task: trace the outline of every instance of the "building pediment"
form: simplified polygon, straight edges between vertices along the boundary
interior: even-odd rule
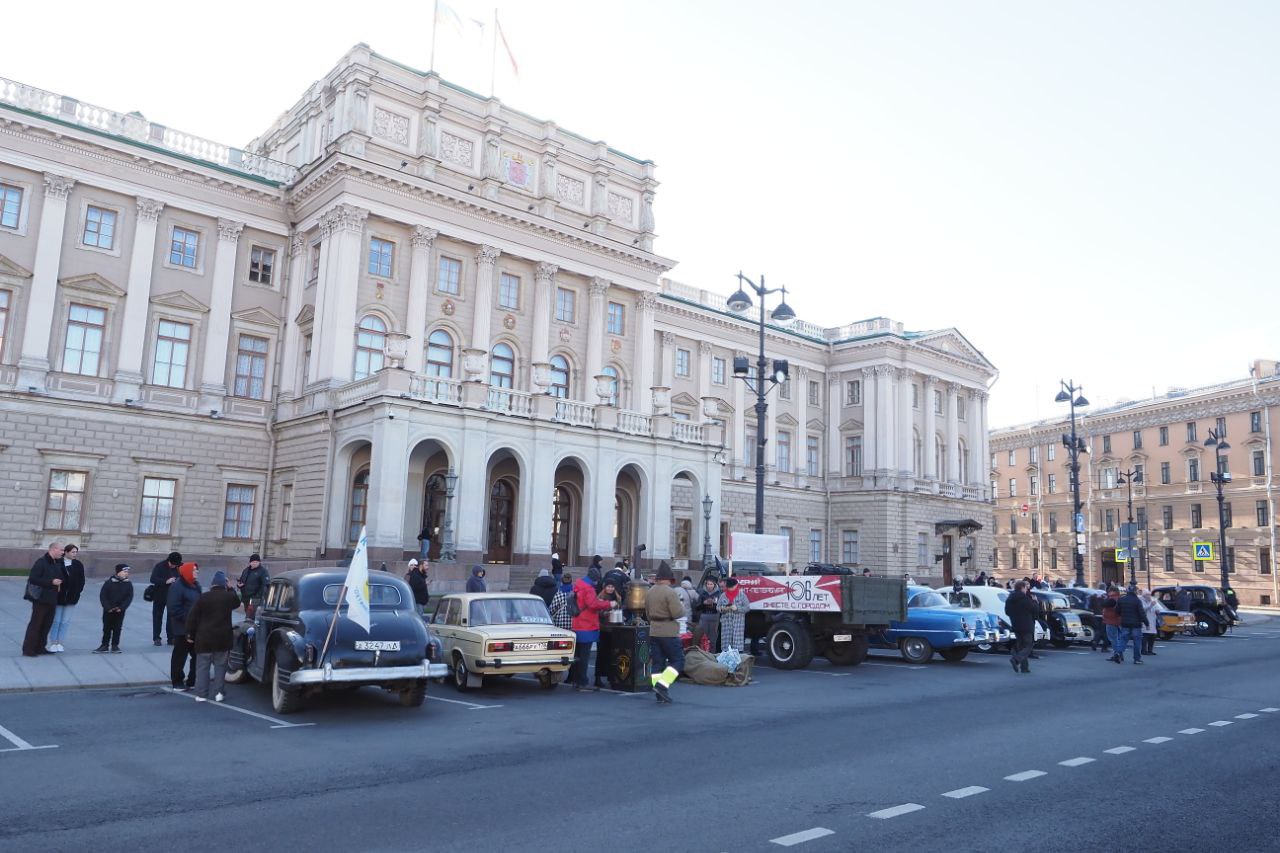
[[[30,278],[32,273],[10,259],[0,254],[0,275],[11,276],[17,278]]]
[[[840,424],[840,430],[844,431],[863,430],[863,422],[856,419],[851,418]]]
[[[278,328],[281,324],[280,318],[259,306],[241,311],[232,313],[233,320],[266,327]]]
[[[671,398],[672,405],[691,406],[695,407],[699,406],[699,401],[688,393],[682,392],[675,395]]]
[[[735,410],[733,406],[727,401],[722,398],[715,398],[717,406],[717,412],[720,414],[732,414]]]
[[[184,291],[178,291],[151,297],[150,302],[154,305],[192,312],[206,313],[210,310],[208,306]]]
[[[776,418],[777,424],[784,426],[796,426],[799,422],[795,417],[788,413],[783,413]]]
[[[64,288],[116,298],[124,297],[127,292],[95,272],[89,274],[62,279],[59,283]]]
[[[914,343],[927,349],[931,349],[951,356],[982,365],[994,371],[994,367],[977,348],[972,345],[959,331],[952,328],[932,332],[928,332],[915,339]]]
[[[303,325],[314,321],[315,312],[314,305],[308,303],[298,312],[294,319],[294,323],[298,325]]]
[[[807,427],[810,432],[815,432],[820,433],[825,429],[825,425],[822,420],[816,418],[808,420]]]

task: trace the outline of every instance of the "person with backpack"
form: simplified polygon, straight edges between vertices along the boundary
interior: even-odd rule
[[[573,616],[572,627],[576,635],[575,657],[572,672],[572,679],[578,692],[595,692],[601,688],[588,686],[588,664],[592,648],[599,639],[600,633],[600,613],[620,606],[620,602],[599,599],[594,586],[583,579],[578,579],[573,585],[573,595],[569,602],[570,612]]]
[[[103,627],[101,645],[93,651],[97,653],[121,653],[120,642],[125,612],[133,600],[133,586],[129,578],[131,567],[124,563],[116,564],[114,575],[102,584],[100,591],[100,602],[103,611],[102,618]]]
[[[264,599],[270,578],[267,568],[262,564],[260,555],[255,553],[250,556],[247,567],[243,570],[236,585],[239,591],[239,595],[244,603],[246,620],[252,620],[257,609]]]
[[[571,573],[563,572],[561,576],[562,582],[557,588],[548,609],[554,625],[564,630],[572,630],[572,620],[573,616],[570,612],[569,602],[572,595],[573,579]]]
[[[415,606],[422,615],[426,616],[430,597],[428,584],[427,565],[425,560],[421,563],[416,559],[411,559],[408,564],[408,570],[405,576],[405,580],[409,585],[413,594]]]

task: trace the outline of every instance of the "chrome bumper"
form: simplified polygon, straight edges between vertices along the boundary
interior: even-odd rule
[[[492,669],[514,669],[522,667],[529,667],[570,666],[573,660],[571,656],[562,656],[554,659],[531,659],[505,660],[498,658],[490,660],[478,659],[474,661],[477,670]]]
[[[425,662],[417,666],[335,668],[327,662],[323,668],[297,670],[290,674],[289,684],[294,685],[305,685],[360,682],[365,683],[380,683],[389,681],[446,677],[449,673],[449,669],[445,664]]]

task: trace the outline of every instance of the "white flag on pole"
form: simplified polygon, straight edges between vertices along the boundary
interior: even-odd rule
[[[347,618],[364,628],[366,634],[370,632],[371,620],[369,597],[369,582],[367,552],[367,537],[366,528],[362,526],[358,543],[349,567],[345,583],[346,588],[345,599],[348,606]]]

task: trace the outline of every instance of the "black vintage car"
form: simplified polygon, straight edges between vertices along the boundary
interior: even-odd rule
[[[1196,619],[1195,633],[1199,636],[1220,636],[1240,620],[1235,611],[1226,601],[1220,589],[1205,585],[1159,586],[1152,591],[1155,597],[1168,608],[1175,610],[1183,610],[1192,612]]]
[[[1065,595],[1070,601],[1074,612],[1079,616],[1084,630],[1080,641],[1092,643],[1094,635],[1104,639],[1106,635],[1105,626],[1100,613],[1095,613],[1091,605],[1091,600],[1096,596],[1106,598],[1106,590],[1080,587],[1066,587],[1056,588],[1052,591]]]
[[[1039,620],[1049,633],[1052,645],[1058,648],[1065,648],[1073,642],[1090,642],[1092,635],[1085,629],[1079,612],[1071,606],[1071,601],[1059,590],[1031,589],[1031,593],[1038,603],[1040,611]]]
[[[369,633],[348,618],[345,602],[339,608],[346,572],[315,569],[288,571],[272,579],[262,606],[257,611],[252,623],[237,625],[225,681],[238,684],[248,676],[271,687],[272,705],[276,713],[289,713],[301,709],[307,696],[323,690],[375,686],[399,694],[402,706],[415,707],[423,704],[428,678],[446,676],[448,667],[428,661],[428,634],[423,620],[414,608],[412,593],[405,580],[375,571],[370,577],[371,624]],[[339,616],[329,636],[335,610]]]

